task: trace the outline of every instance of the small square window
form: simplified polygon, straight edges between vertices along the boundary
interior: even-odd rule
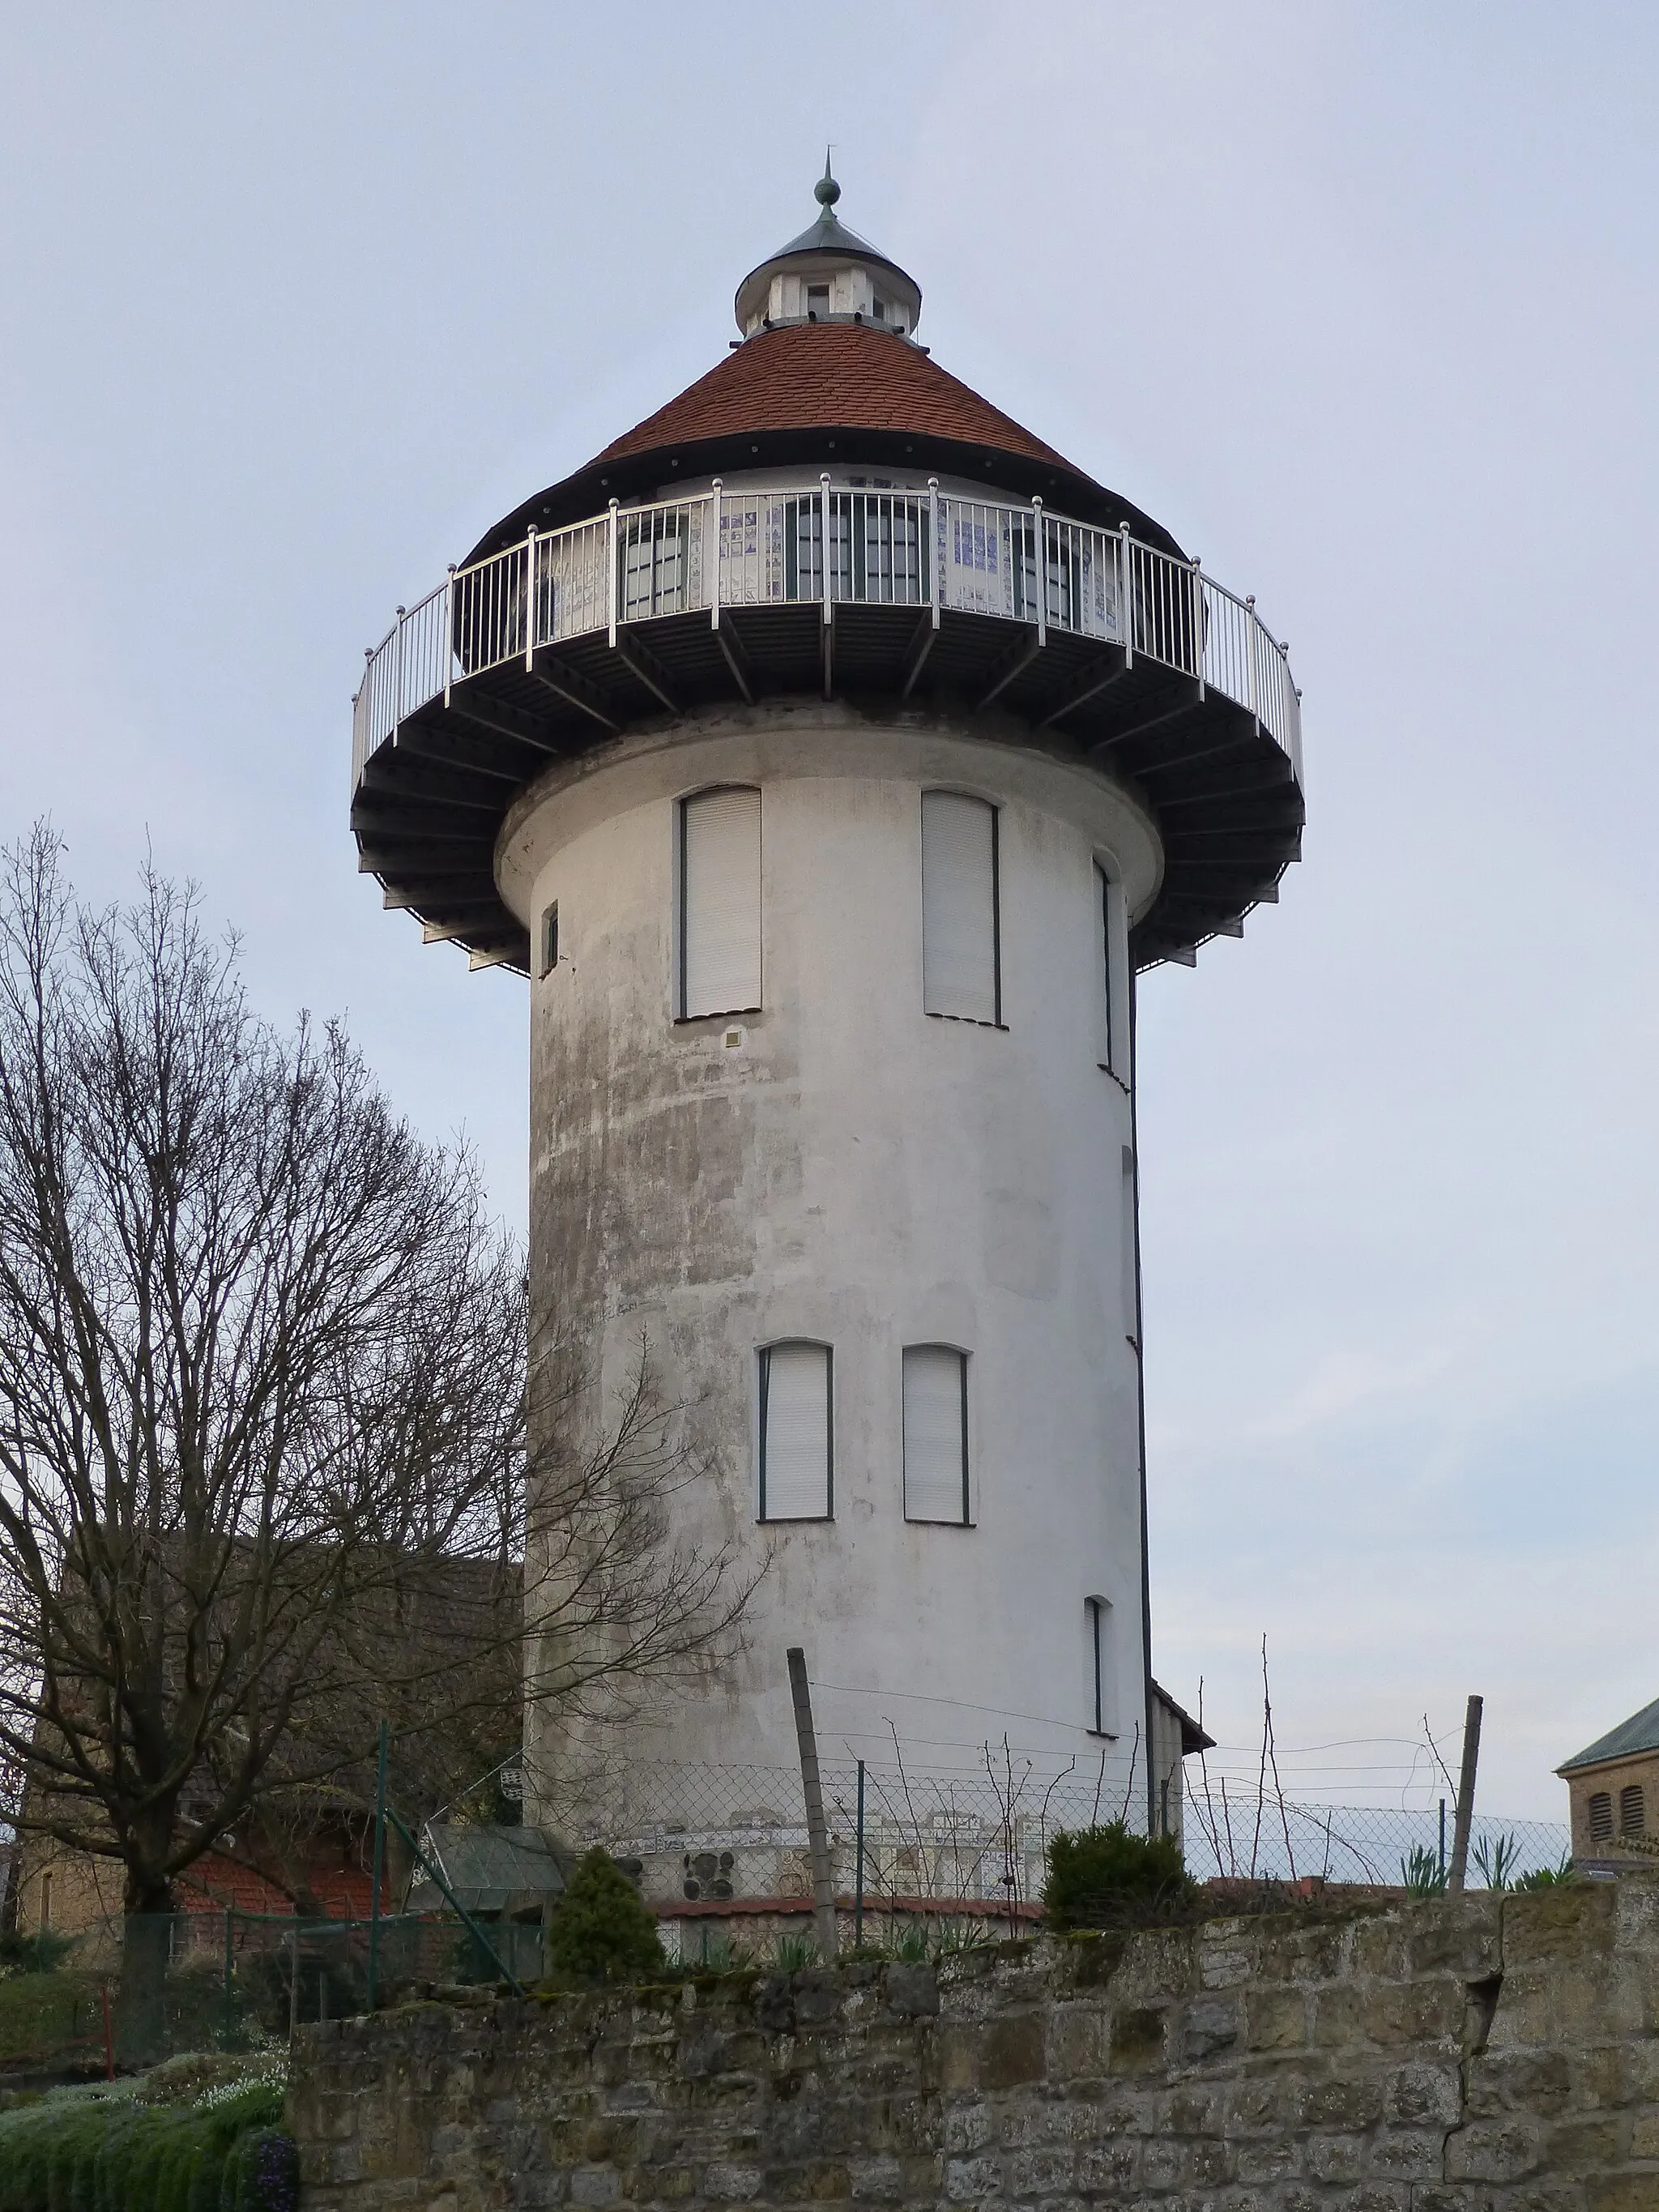
[[[539,975],[544,978],[557,966],[559,956],[558,904],[555,902],[544,910],[542,918]]]
[[[827,316],[830,311],[830,293],[829,285],[809,285],[806,289],[806,303],[809,318],[821,314]]]

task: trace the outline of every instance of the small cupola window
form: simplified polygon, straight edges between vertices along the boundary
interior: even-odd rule
[[[738,289],[734,307],[738,328],[747,338],[781,322],[826,321],[836,316],[867,322],[902,338],[914,332],[921,310],[921,291],[907,272],[839,221],[835,209],[842,193],[826,157],[825,172],[814,188],[819,214],[812,225],[750,272]]]

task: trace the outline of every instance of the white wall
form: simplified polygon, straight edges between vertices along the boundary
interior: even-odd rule
[[[647,1331],[669,1390],[685,1396],[719,1468],[676,1501],[679,1531],[769,1563],[750,1612],[750,1649],[701,1696],[659,1704],[629,1756],[790,1765],[794,1758],[784,1650],[799,1641],[819,1687],[814,1696],[823,1754],[880,1754],[887,1717],[936,1765],[954,1764],[986,1737],[1094,1761],[1085,1597],[1111,1600],[1123,1753],[1142,1710],[1136,1363],[1127,1334],[1121,1157],[1131,1135],[1127,1092],[1099,1063],[1097,857],[1121,879],[1131,915],[1153,896],[1159,859],[1146,816],[1103,775],[996,739],[1010,726],[909,715],[868,724],[850,707],[790,700],[633,738],[543,778],[510,817],[497,859],[504,894],[531,927],[557,900],[562,962],[532,988],[532,1256],[538,1290],[599,1353],[614,1384]],[[674,1021],[676,799],[728,781],[763,790],[763,1006],[729,1049],[725,1020]],[[930,1018],[921,1011],[921,791],[930,784],[976,792],[1000,804],[1003,1030]],[[756,1525],[756,1346],[798,1335],[835,1346],[836,1516],[830,1524]],[[974,1527],[906,1525],[901,1492],[900,1347],[926,1340],[969,1349]]]

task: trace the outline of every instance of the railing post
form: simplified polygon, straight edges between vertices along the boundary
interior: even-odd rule
[[[1040,495],[1034,495],[1032,501],[1034,518],[1037,642],[1040,647],[1046,645],[1047,609],[1046,580],[1047,576],[1046,550],[1042,502]]]
[[[939,488],[938,477],[930,477],[928,481],[929,514],[928,519],[930,574],[929,581],[933,629],[938,630],[939,627],[942,599]]]
[[[820,572],[824,625],[829,626],[832,620],[830,581],[830,474],[825,471],[820,477],[821,520]]]
[[[609,502],[608,527],[609,566],[608,606],[608,642],[612,648],[616,647],[617,633],[618,566],[618,529],[617,526],[618,500],[613,496]]]
[[[404,691],[404,636],[406,610],[400,605],[397,609],[397,613],[393,715],[392,735],[395,744],[400,723]]]
[[[525,600],[525,665],[526,672],[532,672],[538,628],[536,598],[537,590],[538,535],[536,526],[532,523],[527,531]]]
[[[1120,567],[1120,605],[1127,669],[1133,665],[1133,603],[1132,546],[1129,525],[1127,520],[1121,520],[1118,536]]]
[[[455,595],[456,564],[448,564],[445,593],[445,612],[444,678],[443,698],[446,709],[449,708],[453,666],[455,657]]]
[[[1255,600],[1254,593],[1246,597],[1250,692],[1249,704],[1257,733],[1260,730],[1260,719],[1257,620],[1255,611]]]
[[[1200,703],[1205,700],[1204,653],[1206,633],[1203,593],[1200,557],[1194,556],[1192,562],[1194,646],[1194,672],[1197,682]]]
[[[706,566],[712,580],[710,585],[711,629],[717,630],[720,625],[720,527],[722,518],[723,486],[721,478],[717,476],[713,479],[710,510],[710,550],[706,560]]]

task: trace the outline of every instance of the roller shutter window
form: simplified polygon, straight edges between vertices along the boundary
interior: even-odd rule
[[[982,799],[951,792],[931,791],[922,793],[923,1009],[929,1014],[994,1025],[1000,1024],[998,810]]]
[[[1644,1790],[1642,1784],[1626,1785],[1620,1792],[1620,1832],[1625,1836],[1641,1835],[1645,1832]]]
[[[1100,929],[1101,958],[1098,975],[1097,1024],[1100,1064],[1109,1070],[1115,1070],[1118,1063],[1115,1045],[1114,965],[1113,940],[1114,902],[1113,887],[1104,868],[1096,862],[1094,872]]]
[[[902,1440],[904,1515],[908,1521],[964,1525],[970,1521],[967,1406],[967,1354],[953,1347],[929,1345],[907,1347],[902,1352]]]
[[[1111,1608],[1109,1600],[1093,1595],[1085,1601],[1090,1652],[1092,1717],[1090,1724],[1091,1733],[1102,1735],[1112,1734],[1115,1717],[1115,1699],[1112,1680]]]
[[[1613,1832],[1612,1797],[1609,1792],[1595,1792],[1589,1796],[1587,1807],[1589,1838],[1593,1843],[1610,1841]]]
[[[762,1521],[828,1519],[833,1511],[833,1443],[832,1354],[827,1346],[795,1342],[765,1346],[760,1352],[760,1430],[759,1516]]]
[[[680,803],[680,1015],[684,1018],[757,1011],[761,1001],[761,795],[757,789],[732,787],[702,792]]]

